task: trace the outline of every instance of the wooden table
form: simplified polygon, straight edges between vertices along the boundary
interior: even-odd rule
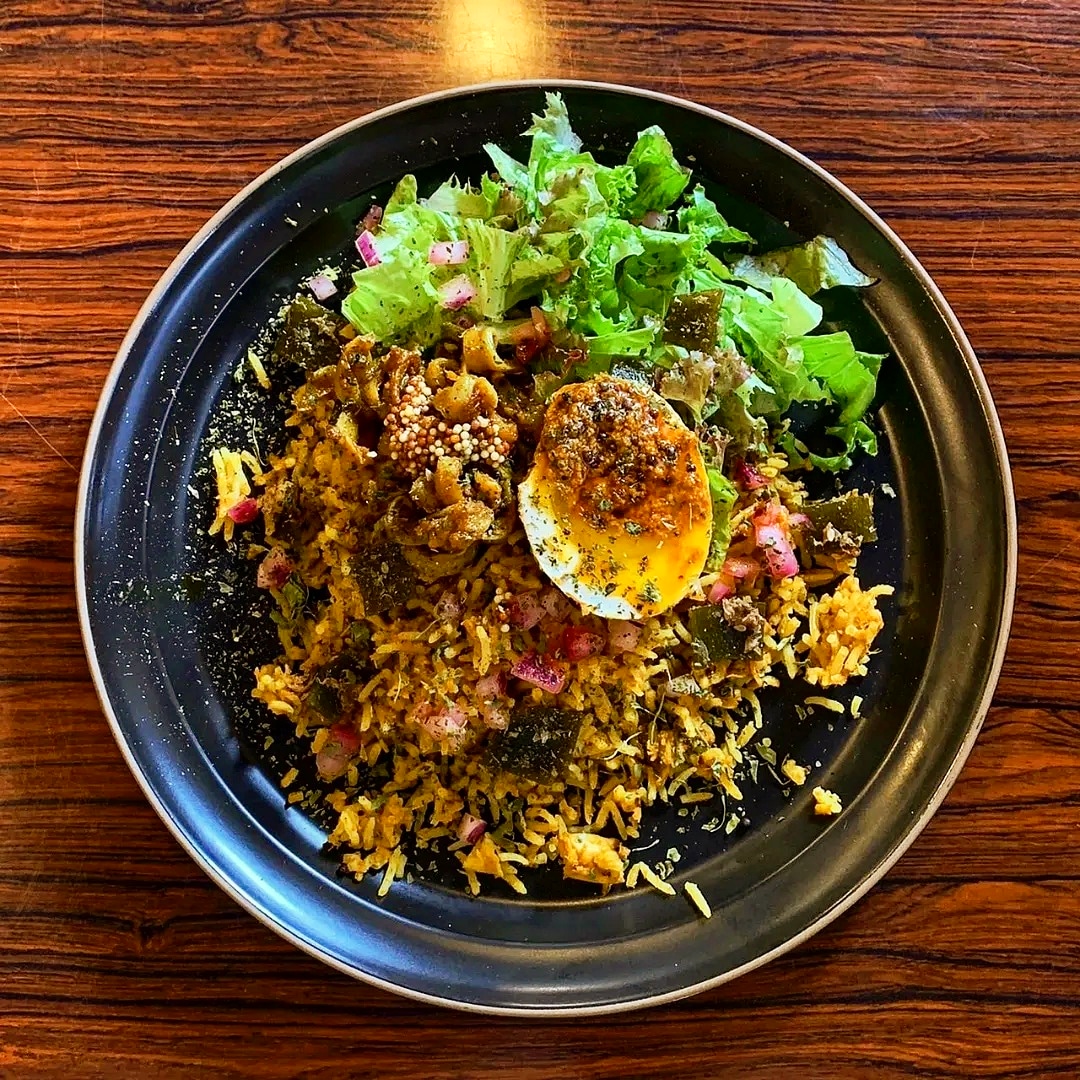
[[[540,0],[335,0],[5,0],[0,6],[0,1015],[0,1076],[173,1076],[571,1077],[826,1076],[1080,1076],[1080,588],[1077,573],[1080,471],[1080,2],[893,2]],[[189,236],[237,189],[288,151],[352,116],[421,92],[485,79],[545,75],[617,80],[684,95],[754,122],[819,160],[889,219],[939,282],[971,336],[999,406],[1012,457],[1020,514],[1020,585],[1014,634],[995,704],[969,763],[938,816],[901,862],[854,910],[795,953],[717,992],[626,1018],[526,1025],[418,1006],[346,979],[296,951],[230,902],[181,851],[139,792],[108,732],[84,663],[73,598],[72,521],[79,463],[92,411],[115,350],[148,290]]]

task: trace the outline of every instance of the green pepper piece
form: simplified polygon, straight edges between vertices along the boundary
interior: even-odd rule
[[[337,720],[341,714],[341,703],[338,691],[326,683],[316,680],[307,695],[307,704],[327,719],[333,721]]]
[[[351,558],[350,567],[364,600],[365,615],[380,614],[399,604],[404,603],[413,596],[416,586],[416,572],[404,556],[400,545],[390,540],[361,550]]]
[[[547,706],[514,709],[507,728],[495,733],[489,745],[487,756],[489,765],[538,782],[552,781],[572,756],[584,714]]]
[[[282,326],[271,350],[272,363],[297,363],[311,373],[321,367],[335,364],[340,360],[342,344],[337,332],[341,324],[332,313],[309,297],[298,296],[289,306],[285,313]]]
[[[700,644],[704,651],[708,662],[713,663],[736,660],[746,655],[745,650],[747,635],[730,624],[723,616],[722,608],[718,605],[699,605],[692,608],[688,616],[689,629],[695,644]]]
[[[877,537],[873,516],[873,499],[871,494],[849,491],[835,498],[803,504],[802,510],[810,520],[816,535],[820,536],[830,524],[842,534],[849,534],[861,544],[876,541]]]
[[[670,305],[664,324],[664,342],[707,353],[716,346],[719,316],[724,296],[721,290],[707,290],[699,292],[675,296]]]

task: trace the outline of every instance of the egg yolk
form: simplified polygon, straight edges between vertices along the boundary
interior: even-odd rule
[[[546,415],[533,466],[523,491],[523,518],[540,565],[564,591],[598,613],[614,617],[644,618],[677,604],[701,572],[708,552],[712,516],[707,477],[697,440],[664,400],[636,383],[608,376],[566,386],[553,396]]]

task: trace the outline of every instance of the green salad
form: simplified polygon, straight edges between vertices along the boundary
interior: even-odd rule
[[[494,144],[484,146],[495,171],[475,185],[450,179],[424,199],[413,175],[400,180],[374,229],[361,231],[356,245],[366,265],[355,272],[341,311],[357,331],[384,344],[430,346],[441,338],[448,320],[464,318],[488,328],[494,348],[517,341],[533,307],[540,310],[557,346],[532,360],[538,391],[546,397],[566,383],[611,371],[648,380],[694,424],[707,423],[725,431],[739,452],[763,452],[767,429],[793,465],[836,471],[848,468],[857,449],[875,455],[878,441],[866,421],[883,355],[859,351],[846,331],[821,333],[822,307],[812,298],[824,288],[871,285],[832,238],[822,236],[779,250],[759,252],[751,235],[728,223],[657,126],[642,131],[623,164],[600,164],[575,133],[560,95],[548,94],[545,113],[532,119],[528,160],[522,163]],[[810,403],[833,410],[825,430],[831,444],[814,453],[788,429],[785,417],[793,403]]]

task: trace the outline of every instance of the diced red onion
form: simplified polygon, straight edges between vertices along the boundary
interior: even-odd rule
[[[258,500],[250,496],[240,500],[227,511],[228,516],[235,524],[248,524],[258,516],[259,506]]]
[[[606,643],[604,636],[577,625],[567,627],[563,632],[561,639],[561,650],[564,657],[573,662],[580,661],[603,651]]]
[[[656,210],[650,210],[642,216],[641,223],[644,227],[655,230],[662,229],[667,225],[667,216],[664,212]]]
[[[799,565],[787,535],[782,526],[777,524],[755,525],[755,536],[757,544],[761,549],[766,570],[771,578],[786,578],[796,575],[799,571]]]
[[[343,747],[347,752],[352,753],[359,749],[362,741],[360,735],[351,724],[343,723],[337,723],[330,728],[330,738]]]
[[[438,290],[442,306],[448,310],[456,310],[464,306],[474,299],[477,293],[476,287],[470,279],[462,274],[442,284]]]
[[[425,704],[414,711],[413,719],[430,734],[435,741],[448,740],[454,747],[467,728],[467,719],[463,711],[455,705],[437,709]]]
[[[720,578],[713,584],[708,593],[708,601],[713,604],[716,604],[735,593],[732,585]]]
[[[741,458],[735,462],[734,473],[736,481],[748,490],[754,490],[768,486],[769,480],[752,464]]]
[[[565,686],[567,674],[559,664],[545,657],[539,657],[534,650],[524,656],[511,667],[511,674],[515,677],[527,682],[553,694],[561,692]]]
[[[376,247],[373,234],[366,229],[357,236],[355,243],[356,249],[363,259],[366,266],[370,268],[379,264],[381,260]]]
[[[790,525],[797,528],[804,528],[811,524],[809,517],[801,512],[790,514],[789,519]]]
[[[308,287],[313,295],[317,300],[324,301],[335,295],[338,291],[335,283],[326,274],[317,274],[308,280]]]
[[[609,636],[609,643],[612,651],[616,653],[634,650],[639,644],[642,632],[642,628],[636,624],[625,620],[613,620],[610,625]]]
[[[522,630],[529,630],[540,622],[545,613],[536,593],[526,592],[512,598],[506,605],[507,619],[514,628]]]
[[[374,234],[378,231],[383,215],[383,208],[377,204],[373,204],[367,212],[361,222],[361,231],[365,230]]]
[[[486,823],[466,812],[460,822],[457,829],[458,838],[468,844],[474,844],[486,833]]]
[[[324,780],[333,780],[345,772],[352,757],[361,746],[361,737],[350,724],[336,724],[330,730],[328,740],[316,756],[316,767],[320,777]]]
[[[325,781],[334,780],[343,774],[348,767],[350,756],[342,747],[334,743],[328,743],[316,755],[316,767],[319,777]]]
[[[478,680],[476,686],[477,693],[484,701],[492,701],[505,695],[506,689],[506,674],[502,671],[495,671],[484,676]]]
[[[460,617],[462,610],[461,600],[456,592],[448,589],[441,596],[435,606],[435,616],[442,621],[453,621]]]
[[[762,558],[767,573],[774,578],[785,578],[798,574],[799,566],[791,544],[788,510],[776,499],[758,507],[753,520],[755,535],[755,541],[762,552]]]
[[[456,241],[438,242],[432,244],[429,250],[428,259],[429,263],[440,266],[461,264],[467,260],[469,252],[469,243],[465,240]]]
[[[262,560],[257,571],[256,583],[259,588],[268,589],[280,589],[285,585],[291,575],[294,568],[293,564],[282,548],[273,548]]]
[[[572,610],[572,604],[559,589],[548,588],[541,595],[541,604],[546,614],[552,618],[562,621],[568,617]]]

